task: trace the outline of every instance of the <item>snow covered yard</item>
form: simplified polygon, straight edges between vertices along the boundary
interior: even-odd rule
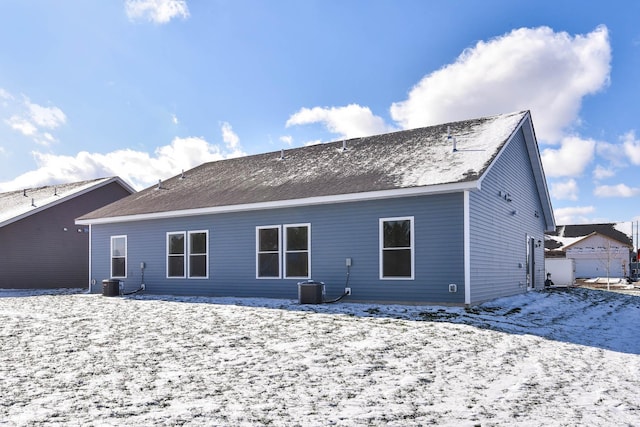
[[[568,289],[505,298],[466,310],[462,308],[339,303],[314,307],[287,300],[162,297],[144,296],[113,298],[77,293],[0,291],[0,425],[298,425],[302,426],[347,425],[640,425],[640,297],[583,289]]]

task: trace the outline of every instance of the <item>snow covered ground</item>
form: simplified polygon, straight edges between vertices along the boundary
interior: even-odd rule
[[[286,300],[139,296],[114,298],[63,291],[56,292],[0,291],[0,425],[226,425],[230,426],[421,425],[483,426],[500,425],[640,425],[640,297],[585,289],[566,289],[503,298],[471,309],[431,306],[410,306],[342,303],[313,306]]]

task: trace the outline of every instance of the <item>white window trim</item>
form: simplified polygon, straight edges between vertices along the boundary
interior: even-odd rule
[[[403,217],[397,217],[379,218],[379,280],[415,280],[415,241],[414,220],[414,216],[407,216]],[[384,223],[392,221],[410,221],[410,245],[411,255],[411,277],[393,277],[389,276],[385,277],[383,274],[383,264],[384,242]]]
[[[188,269],[187,275],[189,279],[201,280],[209,278],[209,234],[208,230],[193,230],[188,232],[188,238],[186,242],[186,249],[188,259],[186,261]],[[191,249],[191,234],[205,234],[206,238],[206,252],[203,254],[194,254],[194,255],[205,255],[205,270],[205,276],[191,276],[191,266],[190,257],[192,256]]]
[[[282,253],[283,265],[283,273],[285,278],[290,279],[308,279],[312,277],[311,270],[311,223],[299,223],[297,224],[284,224],[283,227],[284,230],[282,239],[284,244],[281,249]],[[286,272],[287,270],[287,265],[286,256],[289,252],[293,253],[300,252],[305,252],[308,254],[307,259],[307,268],[308,274],[305,276],[287,276]],[[297,227],[307,227],[307,251],[289,251],[286,245],[287,240],[286,235],[288,228],[294,228]]]
[[[282,249],[282,244],[283,240],[282,235],[282,225],[268,225],[266,226],[257,226],[256,229],[256,272],[256,279],[264,280],[281,279],[283,274]],[[260,230],[267,229],[274,229],[274,228],[278,230],[278,249],[277,253],[278,255],[278,276],[259,276],[259,256],[261,252],[260,249]],[[265,253],[275,253],[275,251],[266,251]]]
[[[186,231],[174,231],[166,233],[166,248],[165,252],[166,272],[166,279],[177,279],[186,278],[187,270],[187,248],[188,244]],[[183,261],[184,265],[183,268],[184,274],[181,276],[169,276],[169,257],[171,256],[169,252],[170,247],[169,238],[172,235],[178,235],[182,234],[184,238],[184,250],[182,256],[184,257]]]
[[[110,278],[127,278],[128,248],[128,242],[127,235],[114,235],[116,236],[111,236],[110,241]],[[114,257],[113,252],[113,244],[114,240],[119,238],[124,238],[125,247],[123,252],[125,252],[123,257],[117,257],[125,259],[125,272],[124,276],[117,276],[113,275],[113,261]]]

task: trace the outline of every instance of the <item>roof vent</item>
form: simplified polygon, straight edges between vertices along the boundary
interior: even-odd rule
[[[34,198],[32,198],[31,201],[31,205],[32,207],[36,207]]]
[[[279,159],[280,160],[285,160],[285,156],[284,149],[281,149],[281,153]]]
[[[155,188],[159,190],[164,188],[162,186],[162,181],[160,178],[158,181],[157,188]]]
[[[57,187],[54,187],[54,196],[58,196],[57,191]]]
[[[448,143],[453,145],[453,152],[457,152],[457,142],[456,138],[451,136],[450,127],[449,125],[447,128],[447,139]]]
[[[347,145],[347,144],[346,140],[343,140],[342,146],[342,150],[343,152],[348,150]]]
[[[23,195],[24,197],[28,197],[26,193],[26,189],[23,190]]]
[[[184,169],[183,168],[181,174],[180,179],[185,179]]]

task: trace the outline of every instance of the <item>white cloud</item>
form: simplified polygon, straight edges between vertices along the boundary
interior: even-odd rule
[[[563,182],[559,182],[551,184],[550,192],[552,197],[556,199],[563,200],[571,200],[576,201],[578,198],[579,189],[577,183],[574,179],[570,179]]]
[[[152,155],[148,153],[129,149],[119,150],[104,154],[83,151],[74,156],[58,155],[39,152],[33,152],[38,168],[22,175],[11,181],[0,183],[0,192],[22,188],[78,181],[108,176],[120,176],[138,190],[155,184],[160,179],[166,179],[188,169],[192,168],[205,162],[243,155],[239,145],[239,140],[234,140],[226,145],[230,151],[221,149],[219,146],[211,144],[202,138],[194,137],[186,138],[175,138],[170,144],[157,148]]]
[[[623,146],[624,152],[627,158],[635,165],[640,165],[640,140],[637,140],[634,131],[631,131],[622,136]]]
[[[382,118],[374,115],[368,107],[363,107],[356,104],[351,104],[344,107],[326,107],[302,108],[288,119],[286,123],[286,127],[317,123],[321,123],[331,132],[337,134],[342,138],[353,138],[388,132],[394,129],[386,125]]]
[[[609,82],[611,54],[607,28],[603,26],[586,35],[571,36],[564,32],[556,33],[548,27],[518,29],[489,41],[480,41],[475,46],[464,51],[455,62],[426,76],[410,91],[408,99],[393,104],[390,110],[392,118],[404,128],[413,128],[464,119],[521,110],[531,110],[539,139],[553,143],[558,142],[568,127],[577,122],[582,98],[603,89]]]
[[[177,116],[174,114],[172,114],[171,120],[174,125],[178,125],[179,124],[179,120]]]
[[[581,207],[573,207],[554,209],[554,213],[556,224],[561,225],[588,223],[592,221],[587,217],[587,215],[593,213],[596,209],[592,206],[585,206]]]
[[[640,187],[630,187],[623,183],[611,186],[607,185],[597,186],[594,190],[594,195],[598,197],[620,197],[625,198],[634,197],[640,195]]]
[[[594,157],[594,151],[596,144],[595,140],[581,138],[573,136],[564,138],[559,149],[555,149],[547,148],[542,151],[541,156],[545,172],[548,177],[573,176],[577,176],[581,174]]]
[[[12,100],[14,99],[12,95],[9,92],[2,88],[0,88],[0,100],[6,100],[4,101]],[[3,103],[3,105],[7,105],[5,104]]]
[[[609,142],[599,141],[596,147],[596,151],[599,157],[608,161],[613,167],[617,168],[625,166],[627,164],[624,153],[624,149],[623,145],[610,143]]]
[[[230,152],[229,157],[236,157],[241,156],[246,154],[240,149],[240,140],[237,134],[233,130],[231,125],[227,122],[223,122],[221,125],[222,138],[225,145]]]
[[[28,120],[18,115],[13,115],[15,116],[10,117],[6,122],[11,128],[21,133],[26,136],[33,136],[37,132],[37,128]]]
[[[282,136],[278,139],[282,142],[288,145],[288,146],[292,146],[293,144],[293,137],[289,135],[284,135],[286,136]]]
[[[4,120],[11,128],[32,139],[40,145],[47,146],[56,141],[55,137],[46,130],[53,130],[65,124],[67,119],[63,111],[57,107],[46,107],[33,103],[25,96],[23,101],[12,106],[13,109],[20,110],[19,112]],[[8,100],[14,100],[14,97],[9,94],[5,91],[3,97]]]
[[[185,19],[189,17],[189,12],[186,0],[126,0],[125,5],[125,10],[127,15],[130,20],[144,19],[159,24],[163,24],[167,23],[172,19],[178,17]]]
[[[27,104],[29,109],[29,116],[35,125],[42,128],[55,129],[66,122],[66,116],[58,107],[43,107],[39,105],[28,102]]]
[[[597,165],[595,169],[593,171],[593,178],[596,180],[601,180],[612,177],[614,176],[616,172],[612,169],[610,168],[606,168],[600,165]]]

